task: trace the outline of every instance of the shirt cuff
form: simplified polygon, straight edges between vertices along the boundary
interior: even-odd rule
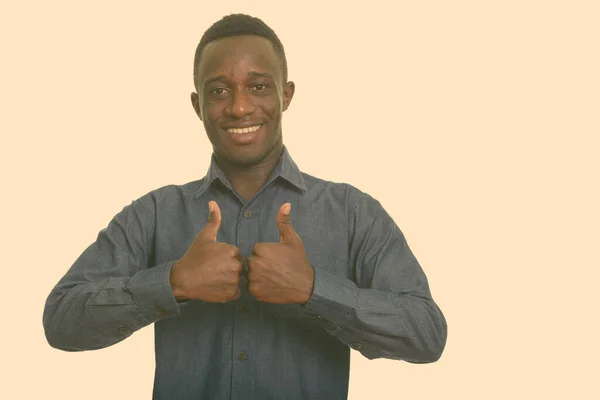
[[[356,309],[358,291],[358,287],[352,281],[328,272],[320,268],[314,267],[314,283],[313,292],[309,300],[305,305],[305,313],[314,315],[317,318],[322,319],[338,326],[344,327],[349,325],[352,319]]]
[[[170,274],[173,262],[170,262],[140,271],[131,278],[129,288],[135,301],[139,308],[142,315],[147,319],[150,324],[164,318],[180,316],[180,303],[178,303],[173,294],[170,282]]]

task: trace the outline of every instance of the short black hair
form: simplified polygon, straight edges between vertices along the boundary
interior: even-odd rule
[[[249,35],[259,36],[265,38],[271,42],[278,56],[281,65],[284,82],[287,82],[287,62],[283,45],[274,31],[265,23],[261,19],[244,14],[237,14],[226,15],[220,20],[216,22],[205,31],[196,49],[194,60],[193,74],[194,78],[194,84],[197,88],[197,68],[199,64],[202,53],[208,43],[224,38],[236,36]]]

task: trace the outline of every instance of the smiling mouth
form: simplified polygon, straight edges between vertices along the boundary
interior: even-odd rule
[[[231,128],[227,129],[227,132],[233,134],[245,134],[254,132],[258,130],[262,125],[261,123],[260,125],[250,126],[252,127],[240,128]]]

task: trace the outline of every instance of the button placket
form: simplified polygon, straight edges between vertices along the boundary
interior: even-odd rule
[[[231,398],[243,398],[242,388],[253,383],[255,378],[251,363],[245,362],[255,350],[256,343],[256,315],[258,311],[256,300],[250,296],[245,285],[247,281],[247,275],[243,273],[241,277],[242,293],[240,298],[236,300],[233,317],[233,332],[232,343],[234,350],[232,356],[233,364],[231,374],[232,385]],[[239,248],[245,258],[252,253],[254,245],[259,240],[258,229],[258,222],[259,209],[257,203],[253,202],[239,209],[237,216],[237,224],[233,244]],[[243,267],[246,274],[247,272],[247,263],[244,259]]]

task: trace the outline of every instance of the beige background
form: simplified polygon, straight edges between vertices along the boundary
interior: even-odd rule
[[[221,6],[199,1],[158,2],[132,1],[37,1],[4,2],[0,5],[2,177],[2,306],[0,399],[150,399],[154,371],[152,327],[145,328],[126,341],[98,352],[68,353],[51,349],[44,340],[41,319],[45,299],[54,284],[112,217],[133,199],[160,186],[199,179],[205,174],[211,149],[190,104],[193,52],[203,30],[229,12],[246,12],[262,18],[275,29],[285,46],[297,94],[284,119],[284,140],[302,170],[329,180],[349,182],[380,200],[402,228],[428,276],[433,294],[449,321],[449,339],[441,361],[425,366],[383,360],[369,361],[353,351],[350,388],[350,399],[598,399],[598,295],[599,239],[598,148],[600,97],[600,10],[596,1],[497,1],[357,2],[353,7],[344,2],[227,1]]]

